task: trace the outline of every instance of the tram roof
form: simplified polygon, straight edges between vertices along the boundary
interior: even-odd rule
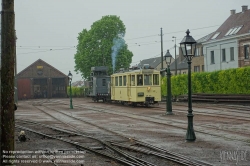
[[[160,74],[160,71],[153,69],[135,69],[137,70],[132,70],[121,72],[111,74],[114,75],[119,75],[134,74],[154,74],[152,73],[156,74]]]

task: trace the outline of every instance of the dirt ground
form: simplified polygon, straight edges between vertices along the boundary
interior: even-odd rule
[[[50,107],[60,110],[66,113],[70,112],[72,116],[79,117],[90,122],[112,130],[123,135],[140,140],[165,149],[187,156],[193,159],[209,163],[213,165],[223,166],[238,165],[246,166],[250,165],[250,119],[247,115],[245,120],[224,118],[220,116],[216,117],[216,115],[211,117],[207,115],[198,114],[194,111],[205,110],[208,115],[211,112],[215,113],[224,110],[223,108],[213,109],[200,108],[193,106],[194,114],[194,127],[196,138],[196,142],[186,142],[185,138],[187,125],[187,107],[178,105],[177,103],[173,103],[173,111],[174,115],[169,116],[165,115],[166,110],[158,109],[153,109],[141,107],[137,108],[126,106],[114,105],[103,103],[93,103],[90,99],[84,98],[73,98],[74,110],[69,110],[68,105],[58,104],[50,104]],[[35,134],[27,133],[29,140],[22,142],[18,141],[17,137],[20,131],[19,129],[16,129],[16,135],[15,150],[24,150],[51,149],[61,147],[64,149],[70,149],[75,148],[70,145],[50,139],[43,139]],[[41,122],[49,122],[46,117],[39,115],[39,111],[33,108],[31,104],[39,100],[25,100],[18,103],[18,109],[15,114],[16,118],[28,119]],[[100,162],[96,161],[96,156],[85,154],[85,165],[99,165],[105,163],[111,165],[115,164],[108,161]],[[59,101],[68,103],[70,99],[52,99],[49,101],[55,103]],[[31,164],[16,164],[19,165],[33,165]],[[165,106],[163,102],[160,106]],[[230,115],[230,112],[224,112]]]

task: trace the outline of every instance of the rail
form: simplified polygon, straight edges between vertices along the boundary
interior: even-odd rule
[[[207,94],[199,93],[201,94],[196,93],[194,94],[192,94],[192,101],[203,102],[216,102],[214,103],[222,102],[245,103],[250,103],[250,95],[238,94]],[[177,97],[177,101],[186,101],[188,100],[188,96],[186,95],[181,95]]]

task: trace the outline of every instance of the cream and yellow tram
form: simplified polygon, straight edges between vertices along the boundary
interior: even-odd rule
[[[130,71],[115,73],[116,74],[111,75],[111,100],[115,101],[120,102],[123,104],[128,103],[126,104],[131,104],[135,106],[138,104],[147,106],[152,105],[161,101],[161,89],[160,82],[161,76],[159,71],[152,69],[147,68],[149,67],[144,67],[143,69],[139,69]]]

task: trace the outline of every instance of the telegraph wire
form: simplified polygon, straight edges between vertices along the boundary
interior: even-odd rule
[[[29,47],[33,48],[35,47],[39,48],[44,47],[77,47],[75,46],[17,46],[16,48],[18,49],[26,47],[26,48]],[[139,37],[136,38],[126,39],[126,41],[131,40],[150,37],[156,36],[155,37],[159,36],[159,34],[154,34],[156,35],[151,35]],[[212,25],[214,26],[200,27],[202,28],[190,29],[191,30],[197,30],[209,28],[218,26],[220,25]],[[171,34],[176,33],[183,32],[183,30],[181,31],[177,31],[173,32],[163,33],[163,35],[166,34]],[[128,44],[136,44],[141,45],[140,43],[125,43]],[[171,41],[172,40],[168,40],[167,42]],[[153,41],[152,44],[155,44]],[[201,35],[197,35],[195,36],[199,36]],[[154,41],[157,42],[159,41]]]
[[[67,48],[55,49],[44,50],[42,51],[30,52],[22,53],[18,53],[18,55],[25,54],[37,53],[44,52],[55,51],[62,50],[66,50],[75,49],[75,47],[71,47]]]
[[[151,37],[155,36],[155,37],[159,35],[157,34],[153,35],[144,36],[135,38],[126,39],[126,41],[131,40],[144,38]],[[189,29],[191,30],[194,31],[192,30],[197,30],[209,28],[219,26],[221,25],[214,25],[212,26],[202,27],[194,29]],[[164,33],[165,34],[170,34],[177,33],[185,31],[186,30],[181,30],[183,31],[179,31]]]
[[[209,28],[217,26],[220,26],[218,25],[212,25],[214,26],[203,27],[194,29],[190,29],[190,31],[198,30],[203,29]],[[174,32],[165,33],[163,34],[168,34],[177,33],[184,32],[182,31],[178,31]]]
[[[159,57],[160,57],[161,53],[158,54],[152,57],[146,58],[149,59]],[[164,50],[164,55],[167,51],[167,50],[171,50],[174,49],[174,46],[168,49],[165,51]],[[131,64],[137,63],[141,61],[134,61],[136,62],[131,62]],[[178,47],[178,46],[177,45],[177,47]]]

